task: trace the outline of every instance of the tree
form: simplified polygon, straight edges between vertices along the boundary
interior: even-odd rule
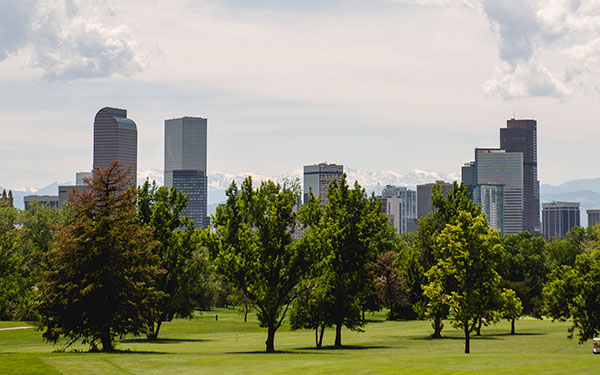
[[[502,312],[503,316],[511,322],[511,335],[515,335],[515,320],[521,316],[523,309],[521,301],[517,296],[515,291],[511,289],[504,289],[501,296],[503,303]]]
[[[310,259],[302,246],[298,246],[291,238],[297,224],[297,216],[293,209],[300,194],[298,184],[286,182],[282,185],[270,181],[261,183],[260,187],[255,190],[252,185],[252,180],[250,176],[241,184],[241,189],[233,182],[226,192],[228,198],[226,203],[218,208],[214,220],[216,233],[209,230],[204,232],[204,240],[209,250],[217,271],[234,290],[248,298],[255,304],[260,325],[267,328],[266,352],[275,352],[274,341],[276,331],[280,327],[292,301],[296,298],[298,285],[310,267]]]
[[[18,231],[15,227],[15,223],[17,218],[17,210],[8,204],[4,200],[0,199],[0,320],[18,320],[30,318],[34,295],[32,288],[26,277],[24,277],[25,257],[19,244],[18,237]]]
[[[546,260],[546,244],[543,238],[533,236],[528,232],[522,232],[514,235],[505,235],[502,239],[502,245],[504,249],[497,270],[501,277],[501,287],[514,290],[522,305],[522,314],[539,318],[543,315],[543,304],[542,291],[549,270]]]
[[[377,287],[379,296],[385,307],[389,308],[389,319],[398,319],[400,307],[408,305],[405,282],[401,275],[399,275],[394,264],[398,254],[394,251],[389,251],[382,254],[378,255],[376,261],[372,264],[377,280]]]
[[[159,187],[146,181],[140,189],[137,195],[137,210],[139,222],[151,230],[152,238],[157,242],[152,252],[156,257],[158,266],[164,271],[156,281],[155,289],[162,292],[162,298],[158,299],[154,310],[155,314],[148,326],[148,338],[157,339],[162,322],[172,320],[175,316],[184,317],[191,317],[194,310],[205,297],[199,298],[204,294],[203,289],[210,289],[210,283],[209,268],[205,257],[198,245],[198,238],[193,222],[189,221],[184,214],[188,199],[182,192],[178,192],[175,188]]]
[[[600,334],[600,293],[597,292],[600,288],[600,249],[596,248],[589,253],[584,253],[577,256],[574,266],[563,265],[553,271],[549,277],[549,280],[543,291],[547,314],[554,320],[565,321],[572,318],[572,325],[569,329],[569,338],[573,338],[573,333],[576,329],[580,344]]]
[[[478,323],[481,317],[489,316],[490,312],[497,311],[501,305],[501,299],[499,287],[500,278],[494,267],[500,256],[502,250],[498,232],[490,228],[483,214],[473,218],[472,213],[465,211],[459,211],[456,219],[452,224],[448,224],[436,239],[437,252],[442,255],[436,264],[426,273],[430,282],[424,289],[426,295],[433,301],[440,300],[449,306],[452,313],[451,317],[453,325],[463,329],[465,337],[465,353],[470,353],[470,334]]]
[[[432,188],[432,203],[433,211],[419,220],[418,229],[414,239],[415,250],[400,258],[398,262],[399,267],[404,268],[404,273],[411,273],[408,279],[408,286],[411,291],[412,301],[415,310],[421,316],[425,316],[431,319],[434,331],[431,337],[440,338],[443,327],[443,320],[448,316],[449,306],[441,299],[441,295],[431,293],[427,295],[423,293],[421,286],[430,283],[426,277],[427,273],[438,261],[444,255],[438,251],[437,238],[447,225],[456,221],[460,211],[470,212],[473,217],[481,215],[481,208],[472,202],[465,185],[454,182],[451,190],[444,194],[443,185],[435,184]],[[421,268],[425,273],[420,278],[415,272]],[[415,263],[420,263],[419,268]]]
[[[341,330],[343,325],[352,330],[360,330],[365,323],[361,315],[363,305],[373,282],[372,276],[367,267],[368,263],[374,261],[378,253],[385,249],[393,248],[393,229],[382,210],[380,201],[374,196],[368,198],[364,190],[356,182],[353,189],[349,188],[345,174],[338,180],[332,180],[328,190],[328,203],[324,206],[322,218],[305,234],[310,237],[322,260],[319,270],[326,275],[328,297],[335,307],[328,316],[330,324],[336,326],[335,347],[341,347]]]
[[[42,317],[43,336],[49,341],[56,342],[62,335],[69,338],[68,346],[80,339],[94,350],[101,344],[103,351],[112,351],[114,338],[129,334],[138,335],[146,331],[148,322],[153,315],[152,309],[161,293],[154,291],[154,279],[162,274],[155,264],[156,260],[151,251],[155,245],[150,232],[137,223],[135,204],[135,188],[118,162],[114,162],[104,169],[95,167],[93,178],[87,182],[87,187],[75,191],[70,202],[72,214],[67,223],[58,233],[55,245],[47,254],[48,270],[44,273],[40,288],[40,301],[38,309]]]
[[[321,349],[322,345],[325,328],[331,327],[331,316],[336,307],[330,293],[329,286],[328,274],[325,274],[320,277],[316,277],[305,281],[303,287],[301,288],[302,292],[295,301],[290,316],[291,329],[315,329],[315,344],[317,349]]]

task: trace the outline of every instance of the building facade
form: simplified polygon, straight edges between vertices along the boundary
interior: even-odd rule
[[[435,183],[431,183],[419,185],[417,185],[417,218],[420,219],[424,217],[429,213],[433,211],[432,202],[432,190],[433,186],[437,185],[441,185],[443,190],[444,195],[453,188],[453,184],[442,181],[436,181]]]
[[[93,165],[102,168],[108,167],[110,163],[116,160],[120,162],[122,168],[129,170],[128,174],[132,184],[137,184],[137,128],[135,122],[127,117],[127,111],[123,109],[104,107],[96,115],[94,121]]]
[[[485,213],[489,225],[493,228],[503,232],[504,228],[504,185],[500,184],[479,184],[472,186],[473,191],[472,194],[472,201],[480,206],[483,213]]]
[[[519,152],[508,152],[502,149],[488,148],[476,148],[473,176],[474,181],[473,192],[473,199],[476,195],[475,191],[480,190],[479,196],[483,197],[481,190],[482,186],[490,195],[490,202],[494,201],[494,194],[496,202],[503,195],[503,202],[497,206],[497,210],[501,209],[501,213],[496,210],[496,216],[501,216],[501,219],[488,216],[488,220],[496,220],[498,229],[504,234],[515,234],[523,231],[523,154]],[[494,209],[490,206],[483,210],[489,215],[493,214]]]
[[[335,179],[340,179],[343,173],[343,165],[321,163],[319,164],[304,166],[303,181],[303,198],[304,204],[308,203],[309,192],[311,192],[318,198],[320,198],[322,204],[328,204],[328,199],[327,194],[330,183]]]
[[[84,186],[86,185],[85,180],[86,178],[91,179],[92,177],[92,172],[76,172],[76,186]]]
[[[580,225],[580,217],[579,202],[558,202],[554,201],[549,203],[542,203],[543,233],[544,238],[548,239],[552,238],[555,239],[562,238],[574,227]]]
[[[599,223],[600,223],[600,209],[589,209],[591,210],[587,210],[588,220],[588,227],[591,227]]]
[[[183,117],[175,119],[165,120],[164,175],[164,182],[167,187],[174,187],[188,196],[188,205],[185,211],[187,217],[194,222],[195,228],[206,228],[210,224],[207,212],[207,119],[198,117]]]
[[[382,194],[379,198],[382,202],[382,207],[383,211],[388,217],[392,225],[398,234],[412,232],[417,230],[417,206],[416,191],[409,190],[405,187],[399,187],[388,185],[383,189]]]
[[[28,210],[34,201],[51,208],[59,208],[59,197],[55,195],[29,195],[24,197],[24,204],[25,210]]]
[[[522,184],[523,190],[523,230],[527,231],[534,235],[540,234],[540,190],[538,178],[537,149],[537,124],[536,120],[528,119],[511,119],[507,121],[507,128],[500,128],[500,148],[505,150],[510,153],[519,152],[523,154],[523,180]]]

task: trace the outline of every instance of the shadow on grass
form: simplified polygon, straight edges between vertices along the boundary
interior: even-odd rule
[[[160,338],[156,339],[138,338],[133,338],[131,339],[123,339],[118,341],[121,343],[132,343],[167,344],[177,343],[194,342],[206,342],[211,340],[204,339],[184,338]]]
[[[514,334],[512,334],[509,332],[505,333],[501,333],[491,334],[489,336],[503,337],[520,336],[542,336],[547,335],[546,333],[536,332],[527,332],[521,333],[517,332]]]
[[[441,338],[435,338],[431,336],[419,336],[417,337],[410,337],[411,340],[437,341],[452,340],[456,340],[463,341],[465,340],[464,336],[444,336]],[[499,338],[493,337],[496,335],[490,335],[488,336],[470,336],[471,341],[472,340],[496,340]]]
[[[124,350],[116,349],[110,352],[97,351],[83,350],[76,350],[56,351],[52,353],[59,354],[83,354],[81,355],[90,354],[115,354],[119,355],[124,354],[130,354],[153,355],[159,355],[172,354],[172,353],[157,351],[132,350],[126,349]]]
[[[306,354],[306,351],[310,351],[312,355],[313,354],[324,354],[328,352],[344,350],[361,350],[382,349],[386,349],[390,348],[386,346],[364,345],[366,346],[352,345],[348,345],[340,347],[330,346],[325,346],[318,349],[314,347],[305,347],[299,348],[292,350],[276,350],[275,353],[268,353],[264,351],[252,351],[228,352],[225,354]]]

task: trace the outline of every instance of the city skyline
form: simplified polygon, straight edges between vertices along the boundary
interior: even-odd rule
[[[211,118],[209,171],[247,171],[274,176],[319,160],[334,160],[364,171],[390,170],[406,172],[417,168],[447,174],[460,174],[460,166],[471,157],[472,148],[497,145],[497,129],[509,118],[535,118],[538,122],[538,180],[555,185],[569,180],[600,176],[595,164],[595,142],[600,136],[595,121],[600,115],[596,60],[600,53],[594,41],[600,36],[595,17],[600,14],[599,5],[514,1],[437,1],[433,0],[285,2],[198,1],[194,6],[182,1],[148,3],[140,1],[41,2],[35,0],[0,4],[0,28],[11,27],[0,39],[1,112],[11,134],[0,141],[0,182],[4,187],[43,186],[53,181],[69,181],[74,171],[87,170],[92,163],[90,122],[100,106],[128,107],[139,128],[138,170],[161,169],[162,128],[164,119],[186,114]]]

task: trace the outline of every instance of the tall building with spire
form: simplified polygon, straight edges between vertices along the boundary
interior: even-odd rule
[[[108,167],[110,163],[116,160],[120,162],[122,168],[129,169],[129,175],[132,184],[137,184],[137,128],[135,122],[127,117],[127,111],[123,109],[105,107],[98,111],[94,120],[93,166],[104,168]]]
[[[523,154],[523,230],[530,232],[532,234],[537,235],[541,234],[540,216],[540,190],[537,169],[537,124],[536,120],[528,119],[513,119],[507,120],[507,128],[500,128],[500,148],[512,153],[519,152]]]
[[[164,177],[165,187],[174,187],[188,196],[188,204],[185,211],[188,218],[193,220],[196,228],[206,228],[209,224],[209,219],[207,215],[207,119],[198,117],[183,117],[175,119],[165,120]]]

